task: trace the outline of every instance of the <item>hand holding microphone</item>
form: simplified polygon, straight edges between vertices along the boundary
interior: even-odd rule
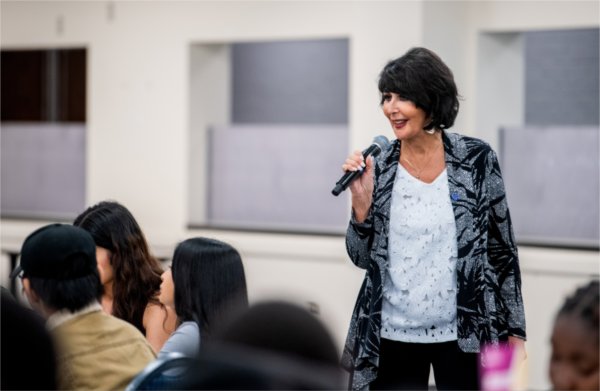
[[[341,167],[346,172],[336,184],[332,192],[336,197],[350,185],[352,196],[352,205],[356,220],[363,221],[367,215],[371,205],[374,185],[374,161],[373,157],[377,156],[380,152],[387,148],[389,141],[385,136],[377,136],[374,140],[372,145],[363,151],[356,151],[349,156]]]
[[[381,135],[374,138],[373,143],[368,148],[361,152],[355,151],[346,161],[342,167],[346,172],[340,179],[332,191],[332,194],[336,196],[346,189],[350,183],[360,176],[361,176],[366,165],[365,160],[370,156],[376,156],[389,145],[388,139],[384,136]]]

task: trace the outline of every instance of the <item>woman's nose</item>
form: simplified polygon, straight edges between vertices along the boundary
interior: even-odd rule
[[[393,97],[389,100],[389,110],[391,113],[395,113],[399,111],[399,102],[400,102],[397,98]]]

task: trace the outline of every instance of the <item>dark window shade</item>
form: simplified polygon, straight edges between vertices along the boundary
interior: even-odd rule
[[[43,121],[47,116],[46,87],[45,74],[46,58],[44,51],[1,51],[1,121]]]
[[[1,95],[2,102],[1,111],[1,121],[52,122],[86,122],[86,49],[58,49],[56,50],[3,50],[1,56],[1,80],[2,84]]]
[[[86,104],[86,50],[60,50],[58,54],[59,62],[58,73],[59,71],[59,93],[58,97],[59,101],[58,120],[65,122],[85,122],[86,118],[85,114]]]

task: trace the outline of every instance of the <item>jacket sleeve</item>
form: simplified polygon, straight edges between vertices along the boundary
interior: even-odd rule
[[[500,291],[500,296],[503,301],[507,312],[508,328],[509,335],[526,339],[524,308],[521,289],[521,279],[517,247],[514,235],[502,176],[497,157],[494,151],[490,151],[487,161],[486,170],[486,177],[489,199],[489,220],[488,257],[490,264],[495,270]]]
[[[375,235],[375,229],[374,208],[377,203],[377,191],[380,168],[377,162],[374,168],[374,180],[373,199],[372,204],[366,219],[361,223],[356,221],[353,210],[346,234],[346,246],[347,252],[352,262],[359,268],[364,269],[368,267],[370,260],[370,253],[372,248]]]
[[[352,262],[359,268],[366,269],[369,263],[371,250],[374,236],[373,218],[372,207],[367,217],[364,222],[358,223],[355,219],[353,211],[346,234],[346,246],[347,252]]]

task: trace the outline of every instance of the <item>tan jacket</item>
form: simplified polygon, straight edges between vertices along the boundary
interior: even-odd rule
[[[53,328],[52,332],[56,338],[59,351],[57,363],[58,367],[58,381],[60,389],[89,390],[122,390],[150,362],[155,359],[155,354],[143,335],[132,325],[115,317],[106,314],[99,308],[72,317]]]

